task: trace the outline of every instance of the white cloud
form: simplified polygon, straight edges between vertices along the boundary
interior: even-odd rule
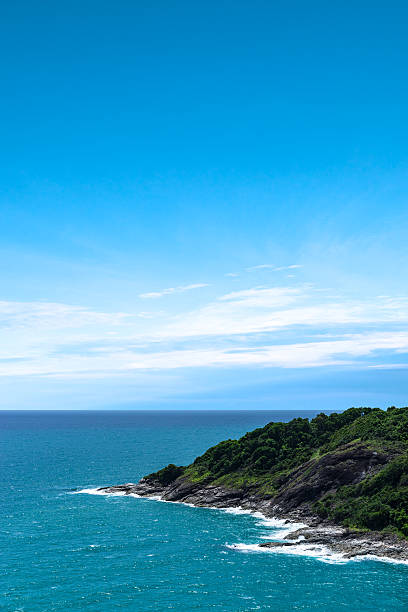
[[[294,269],[301,268],[304,266],[300,264],[295,264],[283,266],[276,266],[273,264],[262,264],[254,266],[245,269],[248,271],[252,271],[262,269],[269,269],[274,272]]]
[[[299,264],[292,264],[294,265],[282,266],[274,268],[274,271],[280,271],[287,270],[298,269],[303,267],[303,265]]]
[[[389,363],[387,364],[382,364],[368,365],[369,369],[389,370],[408,369],[408,363]]]
[[[261,269],[274,269],[276,265],[272,264],[261,264],[259,265],[253,266],[246,268],[247,271],[251,271]]]
[[[289,368],[304,368],[351,364],[353,357],[367,357],[380,350],[390,350],[398,352],[408,351],[408,332],[406,333],[386,333],[356,334],[340,340],[288,344],[284,345],[280,344],[271,346],[239,347],[233,350],[227,349],[209,349],[201,350],[193,349],[151,354],[147,356],[140,355],[128,365],[130,369],[169,369],[190,367],[229,366],[255,366]]]
[[[97,352],[90,357],[78,355],[68,355],[60,356],[46,355],[41,360],[31,359],[27,361],[0,362],[0,376],[20,376],[35,375],[48,376],[87,375],[91,376],[112,375],[127,375],[136,370],[173,370],[182,368],[255,366],[285,368],[307,368],[354,364],[355,358],[370,357],[377,351],[387,350],[399,353],[408,351],[408,333],[389,333],[355,334],[342,339],[288,344],[264,345],[253,347],[239,346],[232,350],[228,348],[194,348],[146,353],[134,351],[128,349]]]
[[[281,287],[275,288],[255,287],[249,289],[230,293],[203,307],[174,319],[157,332],[163,338],[180,338],[223,335],[228,336],[271,332],[303,326],[318,328],[328,326],[368,324],[408,321],[408,304],[400,300],[399,309],[394,309],[394,302],[389,309],[386,303],[359,300],[331,299],[323,296],[309,287]]]
[[[312,367],[358,363],[365,358],[371,358],[366,367],[394,367],[382,364],[393,354],[408,352],[408,299],[404,296],[369,299],[347,299],[337,295],[328,295],[310,286],[288,287],[271,287],[259,286],[225,294],[197,309],[173,315],[143,312],[100,312],[80,306],[40,302],[0,302],[0,328],[2,336],[0,347],[0,376],[96,376],[129,375],[136,370],[170,370],[193,367],[235,367],[239,366],[289,368]]]
[[[181,293],[192,290],[209,286],[209,283],[197,283],[183,286],[173,287],[167,288],[160,291],[155,292],[151,292],[140,294],[139,297],[145,299],[150,299],[159,298],[166,295],[177,293]]]
[[[61,303],[45,302],[16,302],[0,301],[0,323],[3,328],[16,327],[22,328],[35,326],[58,329],[84,326],[98,324],[109,324],[116,325],[133,316],[127,313],[119,312],[112,313],[98,312],[82,306],[69,305]]]
[[[287,287],[275,287],[271,288],[263,286],[259,286],[229,293],[218,298],[218,301],[224,301],[244,303],[248,306],[265,306],[269,307],[278,305],[283,306],[292,301],[302,292],[303,289]]]

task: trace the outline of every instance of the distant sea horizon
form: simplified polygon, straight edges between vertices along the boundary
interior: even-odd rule
[[[260,409],[249,410],[241,409],[185,409],[139,409],[107,408],[103,409],[42,409],[0,410],[0,429],[24,425],[35,428],[83,426],[87,427],[98,426],[107,427],[124,426],[136,427],[154,425],[167,423],[171,427],[190,425],[207,425],[210,419],[213,428],[229,423],[233,430],[247,425],[248,429],[242,433],[266,424],[271,421],[280,421],[287,422],[293,418],[300,417],[310,419],[322,412],[329,414],[343,411],[335,410],[280,410],[274,409],[270,410]]]

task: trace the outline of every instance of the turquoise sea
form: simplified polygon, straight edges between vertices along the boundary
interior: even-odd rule
[[[145,611],[194,610],[248,611],[253,610],[294,611],[408,611],[408,566],[370,560],[344,563],[310,556],[256,551],[255,545],[276,532],[276,526],[260,517],[144,499],[74,493],[79,490],[132,481],[170,462],[186,464],[211,445],[225,438],[237,437],[272,420],[289,420],[295,416],[315,416],[313,412],[206,412],[78,411],[72,412],[0,412],[1,473],[0,609],[6,611],[40,612],[74,610],[102,612],[120,609]]]

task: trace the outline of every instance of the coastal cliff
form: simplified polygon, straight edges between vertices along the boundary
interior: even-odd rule
[[[301,522],[308,525],[287,535],[284,546],[292,546],[300,539],[312,544],[327,546],[347,557],[370,554],[408,561],[408,408],[392,408],[386,410],[363,408],[352,408],[340,414],[320,414],[312,420],[297,418],[287,423],[272,423],[248,433],[238,440],[227,440],[209,449],[188,466],[170,465],[141,479],[137,484],[128,484],[99,488],[100,492],[129,494],[152,497],[157,496],[164,500],[218,508],[237,507],[261,512],[266,516]],[[259,546],[273,548],[283,543],[265,542]]]

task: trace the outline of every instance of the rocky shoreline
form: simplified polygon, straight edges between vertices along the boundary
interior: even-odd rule
[[[408,562],[408,540],[401,539],[396,534],[383,532],[351,530],[328,522],[324,522],[312,512],[308,504],[303,504],[295,508],[290,508],[277,504],[273,498],[262,497],[247,490],[230,490],[217,486],[200,484],[181,478],[167,485],[162,484],[155,478],[142,478],[137,484],[131,483],[100,488],[96,491],[101,494],[119,494],[158,498],[171,502],[187,503],[198,507],[227,508],[240,508],[254,512],[260,512],[266,517],[286,520],[288,524],[301,522],[304,526],[289,533],[280,541],[271,541],[263,542],[258,545],[260,549],[268,549],[299,546],[300,543],[306,545],[309,550],[325,548],[342,556],[345,560],[367,556],[367,555],[399,562]]]

